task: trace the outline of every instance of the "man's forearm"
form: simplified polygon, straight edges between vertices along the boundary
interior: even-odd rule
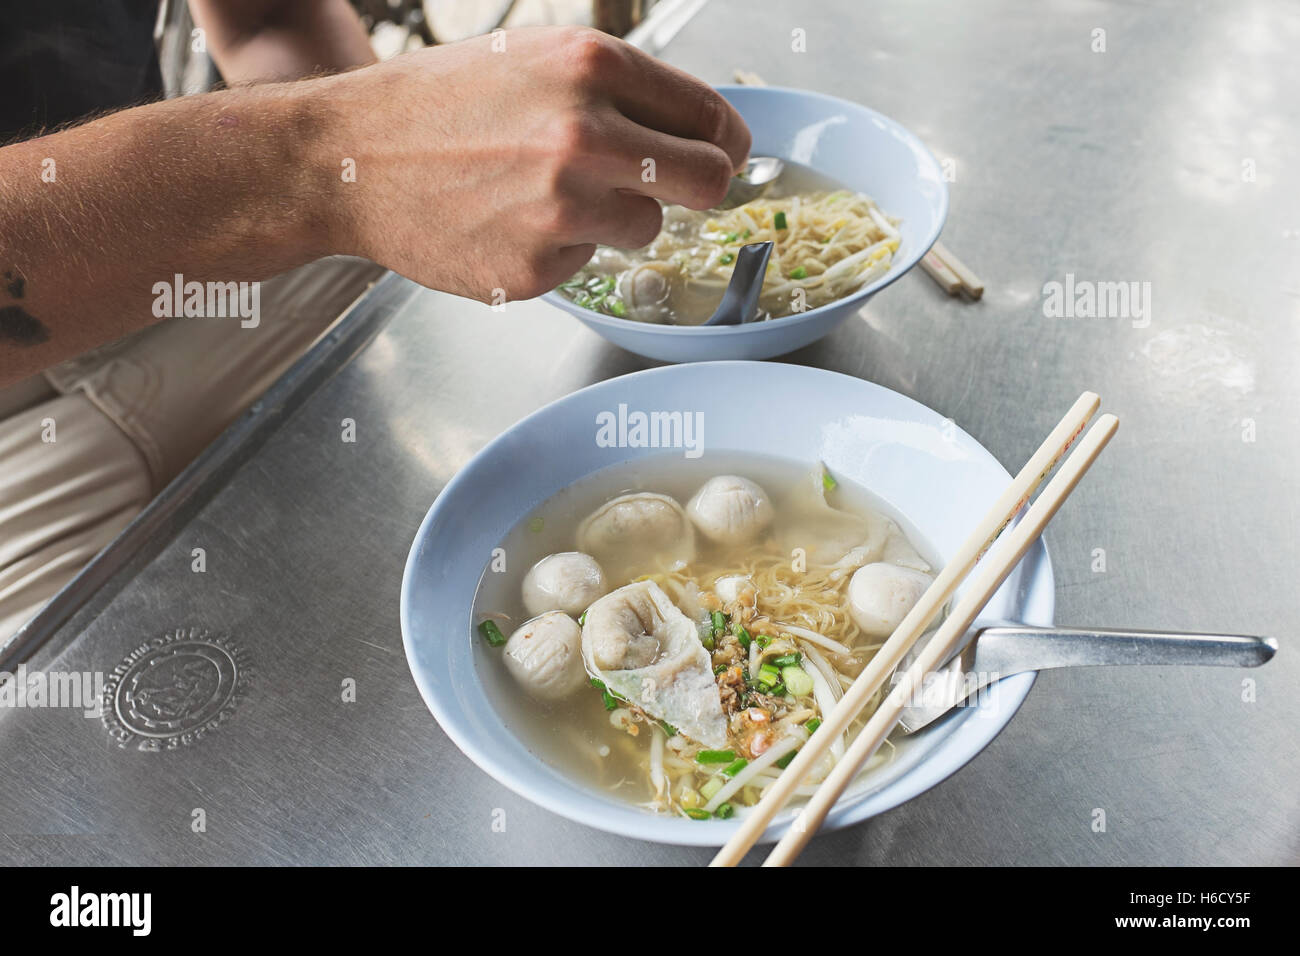
[[[321,210],[329,208],[328,184],[339,176],[325,176],[311,159],[328,120],[308,84],[204,94],[128,110],[82,126],[0,149],[0,387],[143,327],[170,313],[157,308],[156,283],[173,281],[176,274],[200,283],[260,280],[330,252],[330,229]]]
[[[347,0],[189,0],[197,24],[208,33],[208,49],[229,85],[293,80],[313,74],[339,72],[376,62],[365,28]]]

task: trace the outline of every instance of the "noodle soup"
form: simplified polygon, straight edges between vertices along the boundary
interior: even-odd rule
[[[483,684],[509,727],[545,762],[601,791],[656,812],[700,819],[729,816],[757,802],[930,583],[934,560],[903,521],[866,491],[810,466],[737,453],[711,453],[705,461],[662,455],[601,471],[551,498],[511,531],[480,580],[474,603],[476,653]],[[834,741],[804,787],[823,779],[879,702],[879,694],[844,737]],[[888,747],[869,766],[890,759]]]
[[[838,301],[887,272],[900,243],[898,220],[884,214],[870,197],[846,190],[807,167],[787,162],[783,174],[765,196],[728,210],[695,211],[671,204],[664,207],[664,225],[659,235],[645,248],[631,252],[601,246],[587,265],[558,290],[579,305],[604,314],[647,323],[697,325],[710,318],[720,302],[730,279],[738,250],[745,245],[770,240],[774,243],[759,301],[759,320],[783,317]]]

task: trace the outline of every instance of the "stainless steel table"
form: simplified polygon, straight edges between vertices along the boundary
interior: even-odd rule
[[[1014,469],[1083,387],[1095,388],[1124,421],[1119,436],[1048,532],[1059,588],[1058,619],[1072,623],[1241,630],[1280,637],[1283,651],[1263,670],[1101,669],[1043,674],[1019,717],[960,774],[902,808],[811,844],[806,863],[1266,864],[1300,859],[1299,663],[1288,642],[1297,622],[1300,282],[1300,118],[1297,8],[1280,2],[1042,7],[1017,3],[748,3],[742,20],[735,4],[712,0],[662,54],[714,82],[740,65],[774,83],[811,87],[871,104],[917,131],[956,171],[946,243],[984,275],[990,290],[979,305],[949,299],[917,270],[833,336],[789,358],[883,382],[953,417]],[[235,701],[182,745],[150,753],[141,714],[104,724],[67,710],[0,710],[0,860],[6,863],[543,863],[702,864],[708,852],[625,841],[555,817],[505,790],[463,758],[426,711],[405,668],[396,614],[402,565],[418,521],[441,487],[481,445],[521,416],[575,388],[644,366],[546,305],[517,303],[501,314],[390,277],[365,299],[338,334],[202,461],[147,520],[142,550],[95,575],[90,603],[35,651],[29,666],[137,679],[120,661],[174,630],[212,635]],[[1071,273],[1079,280],[1151,282],[1151,321],[1044,317],[1042,287]],[[793,29],[806,30],[807,53],[791,52]],[[344,418],[355,421],[356,442],[341,441]],[[1093,832],[1094,808],[1106,810],[1106,832]],[[206,571],[192,571],[194,548],[205,549]],[[1106,52],[1092,51],[1096,28],[1106,30]]]

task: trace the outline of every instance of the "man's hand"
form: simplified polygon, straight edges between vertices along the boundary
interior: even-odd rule
[[[737,112],[710,86],[600,32],[577,28],[537,28],[412,53],[372,69],[322,82],[319,91],[338,119],[325,143],[326,165],[337,169],[345,156],[356,160],[356,184],[336,184],[338,248],[370,258],[427,286],[487,301],[501,288],[511,299],[530,298],[556,285],[588,261],[597,242],[631,249],[650,242],[662,226],[659,200],[704,210],[723,200],[731,176],[747,159],[751,135]]]

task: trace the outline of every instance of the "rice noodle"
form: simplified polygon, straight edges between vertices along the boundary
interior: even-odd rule
[[[834,698],[838,702],[842,695],[842,690],[839,679],[839,675],[830,664],[812,644],[803,641],[799,646],[807,658],[826,680],[829,689]]]
[[[777,630],[787,632],[820,646],[835,653],[848,656],[853,653],[850,648],[839,642],[823,636],[809,629],[786,623],[777,623],[775,626]]]
[[[839,698],[818,668],[814,667],[806,670],[813,682],[813,696],[823,717],[830,714],[835,708]],[[843,757],[845,750],[843,734],[837,735],[829,748],[837,762]]]
[[[650,778],[655,791],[657,801],[663,801],[667,784],[667,778],[664,767],[664,755],[665,733],[657,723],[652,725],[652,737],[650,749]]]
[[[763,754],[751,762],[731,779],[709,800],[704,809],[711,813],[729,797],[777,760],[801,746],[808,738],[808,733],[801,728],[797,728],[770,748]]]

